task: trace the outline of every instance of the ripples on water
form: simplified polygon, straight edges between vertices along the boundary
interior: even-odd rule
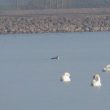
[[[1,35],[0,38],[0,110],[35,110],[33,109],[41,110],[70,110],[74,109],[79,110],[91,110],[95,109],[99,110],[104,110],[105,108],[109,109],[110,95],[109,96],[110,86],[107,84],[110,84],[110,75],[102,72],[102,70],[105,65],[110,63],[109,59],[110,55],[109,46],[110,48],[110,41],[109,32],[99,33],[56,33],[34,34],[27,34]],[[92,77],[97,71],[100,74],[102,82],[102,86],[100,89],[92,88],[90,84]],[[60,83],[60,76],[66,71],[71,73],[71,77],[72,81],[68,84]],[[61,58],[58,60],[51,60],[51,58],[58,55]]]

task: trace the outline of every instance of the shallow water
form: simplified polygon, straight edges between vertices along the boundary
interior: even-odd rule
[[[62,110],[93,110],[93,109],[104,110],[105,108],[110,109],[110,85],[109,87],[110,81],[110,74],[101,72],[103,68],[106,64],[110,64],[110,48],[109,50],[110,44],[110,32],[101,32],[99,33],[56,33],[34,34],[24,34],[4,35],[0,35],[0,109],[3,110]],[[100,74],[102,82],[102,88],[91,88],[90,84],[92,77],[97,72]],[[71,73],[72,82],[68,84],[65,84],[59,81],[61,75],[66,71]],[[58,55],[61,58],[58,60],[51,60],[50,58]]]

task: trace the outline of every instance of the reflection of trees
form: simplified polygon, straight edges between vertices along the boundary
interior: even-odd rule
[[[3,1],[8,5],[4,6],[3,7],[1,2],[0,7],[1,8],[7,9],[9,8],[14,9],[12,8],[16,9],[14,8],[19,9],[51,9],[49,8],[54,9],[58,9],[62,8],[60,9],[66,8],[81,7],[86,7],[91,8],[91,7],[95,8],[96,7],[100,7],[100,9],[103,5],[103,9],[105,7],[107,7],[105,8],[110,7],[110,0],[2,0]],[[7,3],[5,2],[7,1]]]
[[[16,0],[16,8],[19,9],[17,8],[21,9],[19,8],[24,9],[58,9],[63,8],[61,9],[66,8],[71,8],[71,7],[73,0],[27,0],[29,1],[25,0]]]
[[[71,8],[71,7],[73,0],[63,0],[63,4],[64,8]]]
[[[48,7],[53,8],[59,9],[57,8],[63,8],[64,4],[64,0],[50,0],[50,6]]]

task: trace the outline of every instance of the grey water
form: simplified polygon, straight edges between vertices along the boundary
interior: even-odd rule
[[[109,9],[110,4],[110,0],[67,0],[69,1],[61,0],[0,0],[0,9],[3,10],[8,10],[12,9],[10,10],[21,9],[49,9],[50,7],[54,9],[57,8],[62,8],[62,4],[63,4],[63,8],[67,9],[68,8],[106,8],[108,7]],[[48,5],[51,4],[51,6]],[[58,1],[58,5],[57,3]]]
[[[99,110],[110,109],[110,74],[102,72],[103,67],[107,64],[110,64],[110,32],[106,32],[88,33],[55,33],[33,34],[20,34],[0,35],[0,110],[91,110],[95,109]],[[100,88],[94,88],[90,86],[91,81],[92,77],[95,73],[99,73],[101,77],[102,87]],[[60,81],[61,76],[65,72],[69,72],[71,75],[71,82],[66,84]],[[59,55],[59,60],[52,60],[51,58]]]

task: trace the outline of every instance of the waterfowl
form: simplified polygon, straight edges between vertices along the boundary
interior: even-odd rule
[[[91,86],[96,87],[101,87],[101,82],[100,75],[99,74],[95,74],[93,77],[91,84]]]
[[[70,82],[71,81],[70,77],[70,73],[66,72],[61,76],[61,79],[59,79],[63,82]]]
[[[106,65],[103,70],[105,72],[110,72],[110,65]]]
[[[59,56],[55,56],[57,57],[52,57],[51,59],[59,60]]]

